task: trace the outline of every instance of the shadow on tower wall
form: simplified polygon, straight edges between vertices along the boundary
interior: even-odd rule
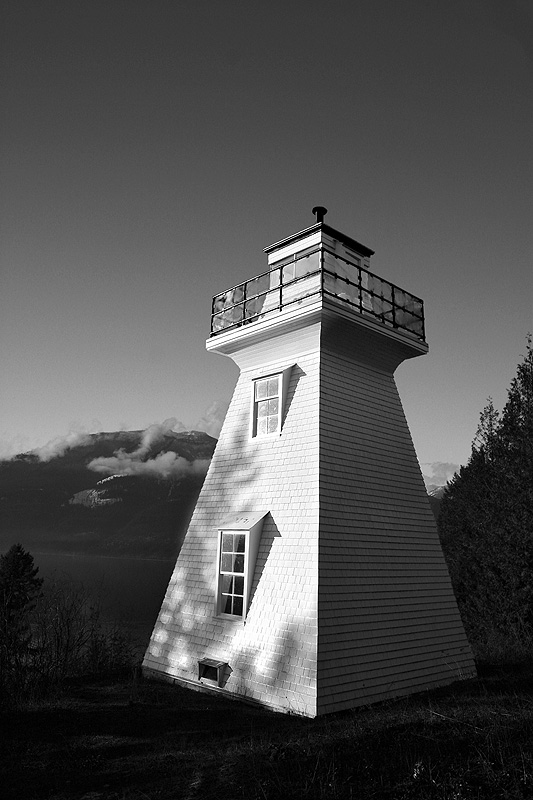
[[[183,678],[185,670],[189,680],[194,680],[198,659],[211,658],[229,663],[222,683],[232,693],[247,699],[262,702],[262,696],[283,693],[282,686],[287,684],[295,657],[301,649],[296,633],[298,620],[280,621],[269,635],[268,651],[260,642],[247,640],[246,623],[216,618],[217,543],[218,533],[214,518],[221,524],[226,516],[258,510],[257,488],[263,469],[246,443],[249,429],[249,408],[242,408],[228,432],[222,432],[193,517],[151,637],[144,663],[149,670],[157,670],[162,676]],[[282,537],[272,513],[265,516],[248,606],[248,619],[255,613],[269,613],[269,608],[257,608],[257,591],[275,542]],[[304,372],[296,367],[293,371],[287,399],[287,414],[298,381]],[[296,708],[294,700],[287,699],[283,705],[296,713],[305,713],[304,709]],[[233,400],[240,395],[237,388]]]

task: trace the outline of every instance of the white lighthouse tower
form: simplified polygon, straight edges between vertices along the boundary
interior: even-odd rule
[[[475,674],[474,662],[460,618],[414,448],[392,374],[403,360],[427,353],[422,300],[369,272],[370,249],[324,223],[325,208],[317,207],[314,225],[266,248],[269,269],[214,298],[208,351],[232,357],[241,371],[216,450],[171,579],[143,664],[146,674],[256,701],[279,710],[314,716],[440,686]]]

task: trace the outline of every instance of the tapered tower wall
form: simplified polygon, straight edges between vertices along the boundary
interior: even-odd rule
[[[320,513],[319,566],[318,713],[326,713],[446,684],[475,673],[470,649],[464,633],[420,469],[392,372],[402,357],[401,345],[379,333],[375,335],[352,323],[339,319],[324,326],[321,350],[320,381]]]
[[[209,350],[231,357],[240,368],[240,375],[209,470],[180,553],[143,664],[145,672],[200,686],[202,661],[217,669],[217,684],[210,689],[258,701],[273,708],[313,716],[439,686],[476,674],[473,659],[465,636],[420,470],[393,376],[401,361],[426,353],[422,301],[368,271],[372,251],[321,222],[268,248],[270,271],[214,297]],[[224,543],[238,540],[221,534],[245,520],[249,523],[247,554],[259,543],[253,571],[238,566],[237,544],[223,552]],[[228,585],[245,574],[244,604],[235,606]],[[269,416],[271,398],[284,409],[265,425],[259,414]],[[255,381],[268,396],[255,396]]]
[[[230,665],[222,690],[255,700],[272,707],[310,716],[316,715],[316,652],[317,636],[319,425],[319,326],[313,327],[250,346],[234,355],[242,369],[220,437],[143,662],[144,670],[198,685],[198,660],[206,658],[223,661]],[[226,518],[248,511],[266,511],[255,569],[246,621],[218,617],[215,610],[218,530]],[[250,433],[252,379],[292,366],[284,412],[282,435],[252,439]]]

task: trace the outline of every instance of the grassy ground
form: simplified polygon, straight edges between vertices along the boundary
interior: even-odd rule
[[[0,796],[6,800],[211,800],[270,800],[298,798],[338,798],[399,800],[430,798],[461,800],[480,798],[533,798],[533,679],[530,668],[484,670],[479,681],[314,721],[275,714],[235,702],[164,684],[115,680],[72,685],[53,701],[0,714]]]

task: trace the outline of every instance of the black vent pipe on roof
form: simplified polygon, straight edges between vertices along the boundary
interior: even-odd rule
[[[316,215],[316,222],[318,223],[322,223],[327,212],[327,208],[321,206],[317,206],[312,209],[312,213]]]

